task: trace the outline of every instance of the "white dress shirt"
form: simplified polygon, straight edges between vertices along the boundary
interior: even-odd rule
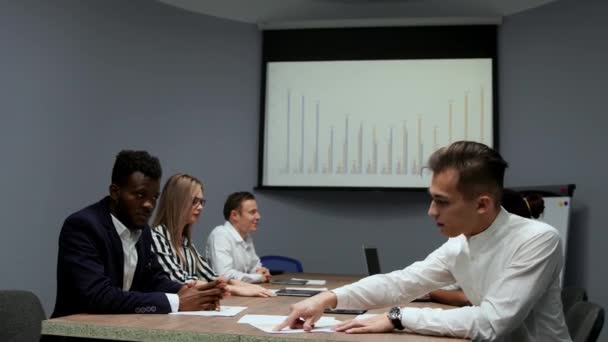
[[[223,275],[230,279],[235,279],[252,283],[261,282],[263,279],[263,275],[255,273],[257,268],[262,267],[260,260],[256,253],[252,237],[249,235],[244,240],[237,230],[227,220],[224,225],[216,226],[208,237],[206,251],[207,257],[216,273]]]
[[[565,322],[561,302],[560,274],[563,264],[561,241],[556,229],[542,222],[527,219],[511,214],[502,209],[492,225],[483,232],[467,239],[464,235],[452,238],[422,261],[415,263],[404,269],[385,274],[372,276],[335,290],[339,308],[360,308],[385,307],[408,302],[431,291],[451,284],[458,283],[473,306],[449,310],[426,308],[402,308],[402,323],[406,331],[431,335],[443,335],[466,338],[476,341],[571,341]]]
[[[138,254],[135,246],[141,235],[141,230],[131,231],[119,220],[115,216],[111,214],[111,218],[115,228],[121,240],[124,255],[123,278],[123,283],[122,287],[123,291],[129,291],[131,287],[138,260]],[[179,308],[179,299],[178,294],[166,293],[167,298],[171,306],[172,312],[177,312]]]

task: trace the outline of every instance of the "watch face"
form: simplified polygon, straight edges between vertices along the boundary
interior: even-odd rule
[[[389,313],[389,317],[391,320],[398,319],[400,320],[401,316],[401,311],[398,307],[394,307],[390,309]]]
[[[388,317],[395,329],[403,330],[404,328],[401,321],[401,309],[398,307],[392,307],[388,313]]]

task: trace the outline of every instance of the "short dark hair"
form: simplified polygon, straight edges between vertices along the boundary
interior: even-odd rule
[[[148,152],[144,151],[122,150],[117,154],[112,171],[112,183],[123,187],[127,182],[130,175],[138,171],[150,178],[157,180],[161,178],[162,174],[162,170],[158,158],[150,155]]]
[[[504,189],[502,197],[502,206],[509,212],[519,216],[527,218],[531,218],[531,213],[525,200],[523,196],[519,192],[509,189]]]
[[[481,143],[469,141],[457,141],[446,147],[441,148],[433,153],[429,159],[428,165],[431,171],[436,174],[449,169],[452,169],[458,172],[458,189],[466,198],[470,199],[484,192],[489,192],[493,194],[497,205],[499,205],[501,200],[504,181],[504,174],[508,164],[503,159],[497,151]]]
[[[543,198],[540,194],[532,192],[528,193],[522,193],[509,189],[503,189],[502,205],[508,212],[527,218],[539,218],[544,211],[545,207]]]
[[[536,218],[536,219],[540,217],[540,215],[544,213],[545,206],[543,197],[540,194],[536,193],[529,193],[523,196],[529,208],[531,216],[531,218]]]
[[[255,200],[255,196],[249,192],[236,192],[229,195],[225,202],[223,210],[224,218],[228,221],[232,210],[240,210],[242,202],[249,200]]]

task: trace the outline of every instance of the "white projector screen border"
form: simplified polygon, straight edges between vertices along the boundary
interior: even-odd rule
[[[430,183],[430,173],[424,167],[430,154],[436,149],[458,140],[480,141],[498,150],[498,124],[497,27],[493,25],[469,26],[272,30],[263,32],[258,179],[257,190],[287,189],[370,190],[400,190],[425,191]]]
[[[493,145],[492,77],[492,59],[472,59],[406,60],[301,62],[272,62],[267,64],[264,148],[263,186],[415,188],[425,188],[430,182],[430,174],[423,169],[427,159],[436,149],[458,140],[471,140]]]

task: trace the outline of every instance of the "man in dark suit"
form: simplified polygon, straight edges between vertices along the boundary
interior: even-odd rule
[[[112,183],[109,188],[110,196],[69,216],[64,223],[60,236],[57,275],[58,282],[56,304],[52,317],[81,313],[114,314],[141,313],[166,313],[178,311],[205,310],[215,309],[225,292],[226,279],[220,279],[201,286],[185,285],[171,281],[161,268],[151,248],[152,239],[148,221],[155,207],[160,190],[161,167],[158,159],[143,151],[122,151],[117,155],[112,174]]]

